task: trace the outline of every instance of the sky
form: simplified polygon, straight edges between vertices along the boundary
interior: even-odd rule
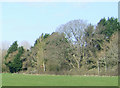
[[[55,32],[56,29],[61,25],[66,23],[72,20],[81,19],[87,21],[87,23],[92,23],[90,24],[96,25],[99,21],[100,19],[106,17],[104,18],[113,17],[118,18],[118,2],[17,2],[10,2],[6,3],[2,3],[2,9],[1,13],[2,17],[0,19],[2,19],[1,23],[2,25],[2,41],[4,42],[9,41],[11,45],[14,41],[18,41],[18,43],[22,42],[23,41],[27,41],[32,45],[34,45],[35,40],[43,33],[50,33]]]

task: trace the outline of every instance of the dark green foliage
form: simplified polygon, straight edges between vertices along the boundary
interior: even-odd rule
[[[42,33],[40,37],[36,40],[34,46],[44,40],[50,36],[50,34],[45,33],[45,35]]]
[[[10,62],[6,63],[6,67],[7,65],[9,67],[9,71],[12,73],[20,71],[22,67],[22,61],[20,59],[21,55],[25,52],[24,51],[23,47],[19,47],[18,50],[18,54],[15,56],[13,61],[8,61]]]
[[[49,37],[51,35],[46,33],[45,34],[43,37],[44,39]]]
[[[8,62],[10,63],[6,64],[9,68],[10,72],[12,73],[20,71],[22,67],[22,63],[18,54],[17,54],[14,59],[13,62]]]
[[[17,50],[18,48],[18,46],[17,41],[15,41],[8,50],[8,54],[13,52]]]
[[[105,26],[106,24],[106,19],[104,18],[102,18],[98,24],[98,25],[102,25]]]
[[[18,51],[20,56],[24,53],[24,49],[22,45],[21,47],[18,48]]]
[[[5,59],[7,58],[9,54],[17,50],[18,49],[18,45],[16,40],[10,47],[7,52],[7,56],[6,54]]]
[[[100,33],[105,35],[105,39],[109,40],[109,39],[112,35],[112,34],[118,30],[118,28],[120,28],[119,22],[118,22],[117,18],[110,17],[112,18],[108,18],[108,20],[104,19],[106,18],[101,19],[99,23],[97,24],[100,25],[104,26],[105,29],[101,31],[102,32]]]

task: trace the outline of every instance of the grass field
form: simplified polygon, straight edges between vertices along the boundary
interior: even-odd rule
[[[92,76],[56,76],[50,75],[52,76],[48,75],[31,75],[15,74],[11,74],[5,73],[3,74],[2,75],[2,86],[117,86],[118,84],[118,77],[108,77]]]

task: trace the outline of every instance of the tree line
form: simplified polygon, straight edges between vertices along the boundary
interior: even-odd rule
[[[103,18],[98,22],[96,26],[89,24],[81,19],[69,21],[68,23],[62,25],[55,30],[57,31],[50,34],[41,34],[40,36],[35,42],[34,46],[33,46],[29,49],[24,49],[23,46],[19,47],[18,46],[17,41],[16,41],[11,45],[7,51],[7,53],[3,59],[3,71],[6,72],[16,73],[16,72],[20,73],[37,74],[52,74],[77,75],[117,75],[118,65],[118,29],[120,29],[120,25],[117,18],[112,17],[107,19]]]

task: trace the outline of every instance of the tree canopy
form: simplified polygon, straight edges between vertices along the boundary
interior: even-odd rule
[[[87,22],[80,19],[76,20],[72,20],[64,24],[57,28],[56,32],[54,32],[51,34],[45,33],[44,35],[43,32],[35,42],[34,46],[31,47],[30,50],[24,50],[23,46],[19,47],[16,40],[9,48],[5,57],[5,63],[11,73],[23,71],[26,73],[39,74],[45,74],[43,73],[52,74],[76,74],[87,75],[85,74],[103,75],[107,74],[112,75],[116,75],[116,73],[118,62],[117,58],[118,54],[118,48],[117,50],[118,42],[118,31],[120,27],[120,25],[117,18],[112,17],[107,19],[106,18],[102,18],[97,24],[95,27],[94,25],[87,23]]]

